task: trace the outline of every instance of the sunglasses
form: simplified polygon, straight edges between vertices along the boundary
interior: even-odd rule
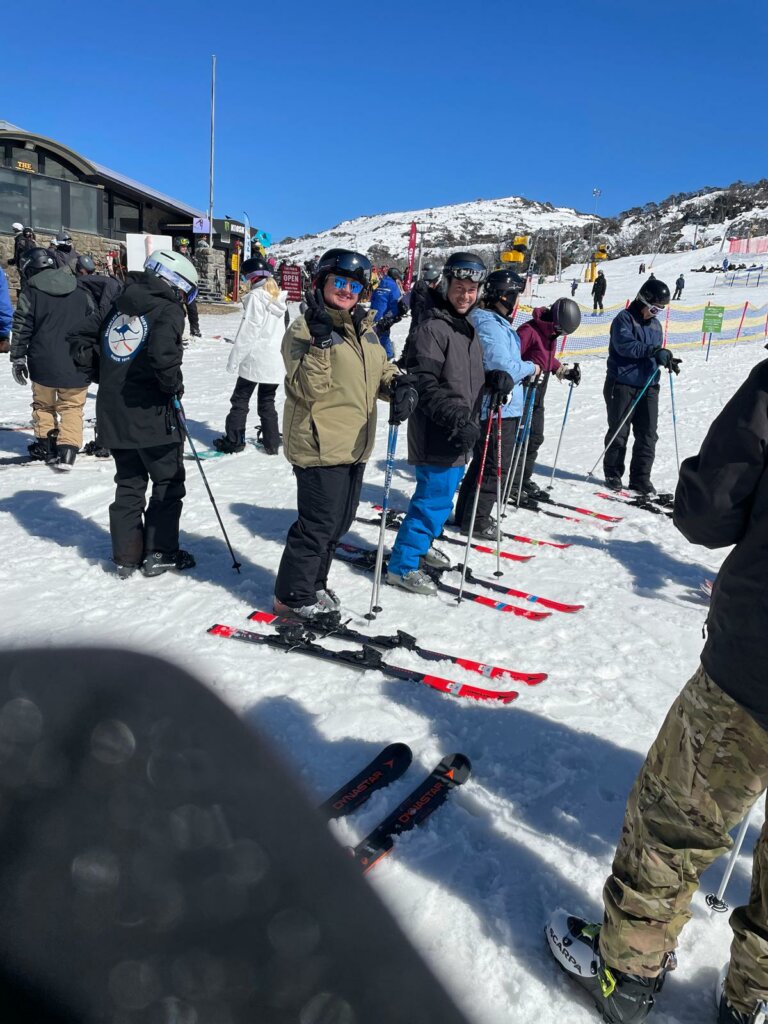
[[[357,281],[343,277],[337,276],[334,279],[334,287],[339,290],[349,289],[353,295],[359,295],[363,289],[363,285]]]

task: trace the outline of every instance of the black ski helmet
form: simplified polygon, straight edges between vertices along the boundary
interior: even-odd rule
[[[487,268],[482,260],[478,255],[468,252],[459,252],[450,255],[445,262],[442,273],[442,279],[439,286],[439,291],[443,298],[447,300],[448,290],[452,279],[471,281],[477,285],[477,299],[471,308],[475,308],[482,295],[484,282],[487,276]]]
[[[28,280],[40,271],[56,267],[56,262],[50,252],[46,249],[40,247],[36,247],[28,250],[20,256],[19,263],[19,272],[22,277]]]
[[[317,287],[322,288],[329,274],[336,273],[355,280],[366,288],[370,283],[372,265],[368,258],[360,253],[347,249],[337,248],[329,250],[320,257],[315,274],[315,283]]]
[[[441,269],[438,264],[431,261],[427,261],[423,265],[418,275],[418,279],[428,282],[433,282],[438,280],[441,275]]]
[[[57,246],[67,246],[71,247],[72,239],[70,233],[65,229],[63,229],[57,233],[55,241]]]
[[[667,306],[670,302],[670,290],[664,282],[653,277],[648,279],[639,290],[637,297],[645,306],[652,307],[660,307]]]
[[[90,255],[82,255],[78,257],[76,264],[76,269],[79,271],[83,271],[88,274],[92,273],[96,270],[94,261]]]
[[[581,322],[581,313],[578,305],[572,298],[560,298],[554,302],[550,308],[551,319],[559,334],[570,335],[577,330]]]
[[[270,277],[274,275],[274,270],[267,260],[261,256],[255,256],[244,261],[241,267],[241,274],[246,278],[252,277],[256,279]]]
[[[489,274],[486,280],[483,296],[485,308],[490,308],[502,300],[510,311],[515,307],[519,294],[525,289],[525,280],[517,273],[508,269],[499,269]]]
[[[386,274],[392,279],[396,281],[398,280],[402,280],[402,273],[398,268],[394,266],[390,266]]]

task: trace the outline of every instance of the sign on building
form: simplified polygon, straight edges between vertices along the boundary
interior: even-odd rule
[[[210,222],[208,218],[203,217],[193,219],[193,234],[210,235]]]

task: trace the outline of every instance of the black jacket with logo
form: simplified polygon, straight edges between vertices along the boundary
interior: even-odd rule
[[[21,291],[13,319],[13,331],[10,355],[12,360],[26,358],[30,380],[45,387],[66,388],[81,388],[87,386],[88,378],[75,366],[66,341],[68,333],[77,328],[95,309],[95,305],[87,294],[77,288],[74,276],[67,268],[52,268],[38,272],[25,283]]]
[[[441,295],[435,294],[433,307],[426,313],[409,344],[405,370],[417,376],[418,404],[408,420],[408,461],[415,465],[462,466],[467,460],[461,449],[452,438],[457,426],[470,419],[479,422],[479,412],[485,377],[481,345],[469,320],[457,314]]]
[[[768,359],[757,365],[711,425],[698,455],[683,462],[674,502],[674,524],[690,542],[714,549],[735,545],[726,558],[715,581],[707,622],[707,638],[701,657],[704,668],[718,686],[744,707],[764,728],[768,729],[768,680],[765,657],[768,626],[768,472]]]
[[[81,330],[71,333],[68,339],[75,363],[99,384],[96,408],[98,444],[110,449],[136,449],[183,442],[182,436],[172,402],[173,396],[182,389],[182,372],[184,312],[171,287],[152,273],[129,273],[127,286],[103,321],[97,314],[90,318]]]

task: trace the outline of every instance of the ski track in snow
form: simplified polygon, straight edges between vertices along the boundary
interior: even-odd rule
[[[670,704],[697,665],[706,604],[698,585],[715,574],[724,554],[689,546],[666,518],[601,501],[583,475],[600,453],[604,433],[603,358],[583,360],[583,381],[573,398],[554,494],[557,499],[625,517],[612,533],[527,512],[509,513],[508,531],[573,544],[566,550],[505,543],[534,559],[502,566],[508,585],[559,600],[586,604],[582,611],[532,622],[467,603],[457,610],[450,597],[419,598],[385,587],[375,633],[408,629],[427,647],[550,676],[538,687],[515,684],[521,696],[509,706],[490,706],[440,695],[427,688],[206,635],[214,621],[259,630],[245,618],[253,608],[268,609],[286,531],[296,515],[291,466],[256,449],[203,463],[243,571],[235,574],[196,467],[189,461],[181,540],[198,558],[197,570],[180,576],[118,581],[109,569],[108,506],[113,497],[112,462],[81,456],[70,475],[39,465],[0,465],[0,526],[5,547],[0,572],[4,604],[0,641],[8,648],[40,644],[107,644],[155,653],[178,663],[206,681],[266,737],[301,776],[318,803],[389,741],[406,741],[415,751],[412,769],[353,816],[330,825],[342,844],[355,844],[446,752],[463,751],[473,762],[472,778],[425,827],[398,840],[395,853],[369,875],[372,884],[475,1024],[515,1021],[594,1021],[592,1006],[573,991],[546,952],[544,920],[559,905],[595,919],[630,786]],[[669,1024],[691,1024],[712,1018],[712,987],[731,943],[726,914],[709,919],[702,894],[717,887],[725,865],[722,860],[708,872],[680,947],[680,968],[668,982],[655,1020]],[[681,458],[696,452],[711,420],[764,353],[758,343],[713,348],[708,365],[698,350],[684,353],[683,374],[675,381]],[[205,338],[185,351],[185,408],[195,442],[202,449],[221,433],[234,378],[224,370],[237,317],[202,317]],[[371,579],[338,561],[331,575],[354,625],[365,630]],[[673,490],[676,476],[668,383],[662,384],[655,484],[662,491]],[[547,437],[540,455],[540,483],[547,483],[567,392],[553,380],[547,396]],[[30,392],[15,385],[6,369],[0,382],[4,423],[28,423]],[[363,487],[363,503],[380,501],[387,427],[383,416]],[[750,856],[762,816],[756,814],[727,895],[732,905],[747,898]],[[636,289],[638,256],[606,266],[614,302]],[[401,437],[391,504],[404,505],[413,487]],[[23,454],[32,432],[0,431],[0,459]],[[697,263],[691,253],[663,258],[667,279]],[[429,671],[476,684],[479,676],[447,664],[429,664]],[[705,275],[690,275],[685,304],[704,301]],[[354,523],[350,540],[375,547],[377,528]],[[477,574],[493,579],[494,557],[475,553],[470,563]],[[423,668],[425,663],[409,652],[387,652],[392,663]],[[765,301],[768,291],[749,289],[752,302]],[[567,290],[552,284],[543,302]],[[401,344],[408,325],[400,324],[393,334]],[[255,435],[255,408],[248,433]]]

